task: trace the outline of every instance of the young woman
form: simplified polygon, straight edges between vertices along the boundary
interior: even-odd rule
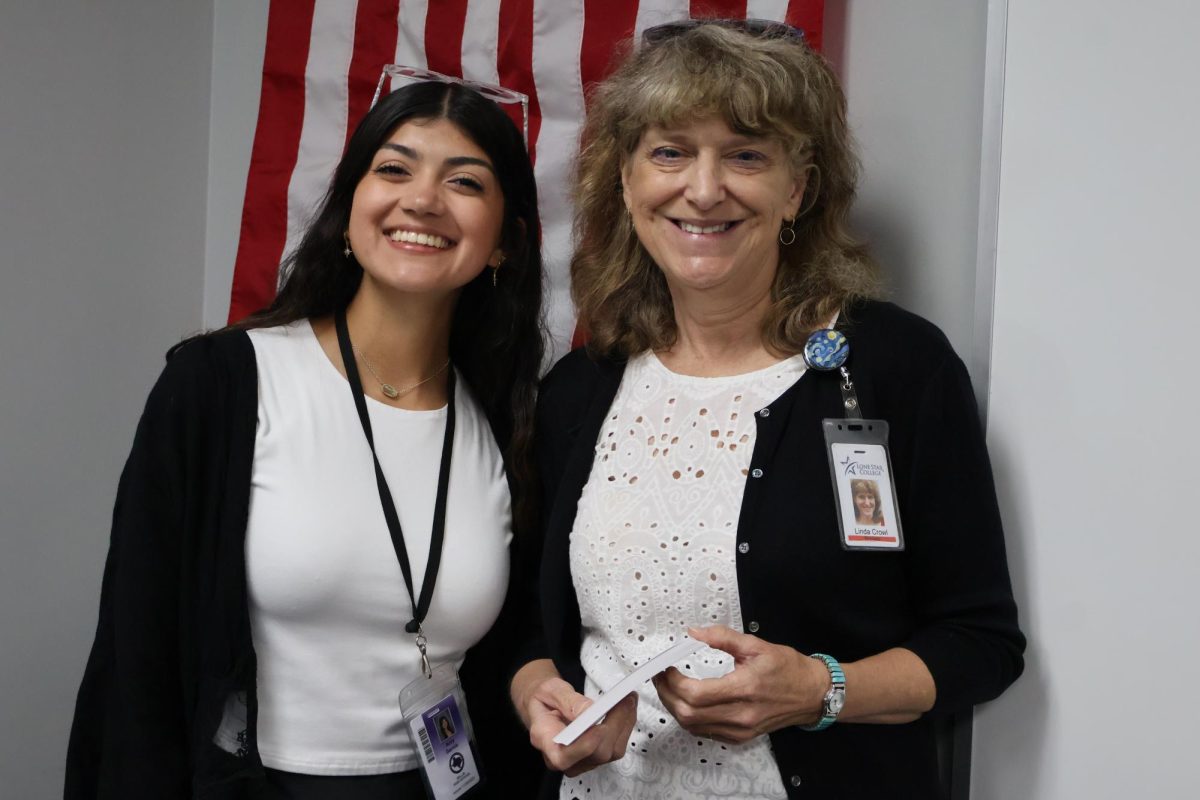
[[[396,696],[431,665],[460,665],[490,788],[502,791],[529,773],[512,765],[523,739],[495,729],[510,719],[503,698],[512,604],[505,604],[524,530],[532,517],[530,446],[534,390],[542,352],[540,308],[542,278],[533,172],[519,132],[495,104],[464,86],[430,81],[393,92],[368,113],[353,134],[318,213],[286,268],[276,302],[238,327],[191,340],[175,349],[148,402],[120,483],[95,642],[79,695],[67,764],[66,798],[423,798],[417,751],[409,739]]]

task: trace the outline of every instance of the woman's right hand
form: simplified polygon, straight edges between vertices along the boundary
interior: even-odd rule
[[[620,759],[626,751],[636,719],[637,694],[626,697],[609,712],[601,723],[592,727],[571,744],[565,746],[554,743],[553,738],[593,702],[574,690],[572,686],[560,677],[551,660],[543,659],[527,663],[514,677],[511,687],[512,699],[524,723],[530,732],[530,741],[542,754],[547,767],[573,777],[603,764]]]

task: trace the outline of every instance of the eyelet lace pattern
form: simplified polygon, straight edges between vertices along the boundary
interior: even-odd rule
[[[735,559],[738,515],[755,439],[755,414],[793,384],[805,370],[799,356],[746,375],[702,379],[672,373],[650,352],[630,359],[611,409],[596,442],[593,469],[581,496],[570,544],[570,563],[583,625],[581,658],[587,677],[586,694],[593,696],[677,641],[689,627],[722,624],[742,631]],[[684,732],[661,704],[651,683],[639,691],[638,721],[623,759],[563,782],[561,798],[785,798],[786,794],[765,735],[742,745],[725,745]],[[719,677],[733,669],[732,657],[706,647],[678,666],[685,675],[701,678]]]

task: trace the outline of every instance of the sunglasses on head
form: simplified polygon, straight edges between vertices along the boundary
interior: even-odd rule
[[[646,28],[642,35],[642,42],[646,45],[656,44],[700,27],[709,25],[743,32],[759,38],[804,38],[804,32],[800,29],[782,22],[758,18],[734,19],[707,19],[701,18],[681,20]]]
[[[371,103],[372,109],[383,95],[385,83],[390,79],[408,80],[412,82],[435,81],[451,84],[463,85],[476,91],[485,97],[499,104],[520,104],[522,112],[522,133],[523,141],[528,150],[528,137],[529,99],[525,94],[497,85],[469,80],[425,69],[401,65],[385,65]]]

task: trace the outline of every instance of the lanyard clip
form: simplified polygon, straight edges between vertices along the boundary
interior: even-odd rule
[[[420,626],[418,625],[415,641],[420,653],[422,672],[427,679],[431,679],[433,675],[432,667],[427,654],[427,640]]]
[[[849,370],[845,366],[841,366],[840,371],[843,380],[840,387],[843,398],[843,402],[846,417],[852,419],[862,419],[855,388],[851,378]]]

